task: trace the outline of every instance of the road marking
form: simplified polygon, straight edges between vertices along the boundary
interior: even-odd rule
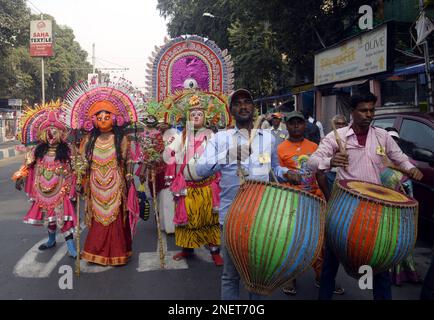
[[[44,239],[35,244],[19,261],[14,267],[13,274],[19,277],[28,278],[48,278],[51,273],[55,268],[62,258],[63,258],[67,251],[66,243],[64,242],[63,237],[56,237],[56,242],[64,243],[57,250],[53,248],[52,250],[56,250],[56,252],[49,262],[43,263],[36,261],[36,257],[42,252],[37,248],[44,243],[46,243],[46,239]]]
[[[62,243],[61,247],[57,247],[50,250],[56,250],[56,252],[48,262],[37,262],[36,257],[43,252],[37,248],[42,244],[47,242],[46,237],[34,245],[18,262],[15,266],[13,272],[15,276],[26,278],[48,278],[52,272],[67,253],[67,247],[64,238],[60,233],[56,237],[56,244]],[[81,260],[80,263],[80,271],[84,273],[98,273],[107,271],[113,268],[110,266],[103,266],[91,264],[88,264],[87,261]],[[75,260],[71,259],[68,264],[75,265]],[[86,228],[85,224],[81,224],[81,232]]]
[[[156,252],[143,252],[139,254],[139,262],[137,270],[139,272],[143,272],[159,270],[187,269],[188,269],[188,265],[184,259],[177,261],[174,260],[173,257],[178,251],[168,251],[167,246],[166,234],[164,232],[162,235],[162,240],[165,257],[164,261],[165,263],[165,268],[161,269],[160,265],[160,261],[159,244],[157,240],[157,248]]]
[[[58,246],[49,251],[56,251],[48,262],[37,262],[37,256],[43,253],[37,248],[42,244],[46,242],[46,238],[42,239],[29,250],[24,255],[17,263],[13,270],[13,274],[18,277],[29,278],[48,278],[59,263],[67,253],[67,247],[62,234],[57,234],[56,239]],[[139,259],[137,271],[142,272],[161,270],[160,265],[159,243],[155,252],[143,252],[139,254]],[[178,261],[173,260],[173,256],[180,251],[168,251],[166,235],[163,233],[162,238],[163,246],[165,253],[165,270],[189,269],[189,265],[185,259]],[[113,266],[105,266],[89,263],[84,260],[80,260],[80,271],[83,273],[100,273],[113,269]],[[210,253],[206,248],[202,247],[195,250],[196,257],[208,263],[213,263]],[[75,261],[71,259],[67,264],[74,265]],[[82,231],[87,227],[83,224],[81,230]]]
[[[149,271],[162,270],[160,266],[160,260],[159,245],[157,242],[157,248],[156,252],[143,252],[139,254],[139,264],[137,270],[139,272],[145,272]],[[165,254],[165,266],[164,270],[187,269],[189,267],[187,262],[188,260],[184,259],[177,261],[173,259],[174,255],[180,251],[168,251],[167,246],[167,240],[166,235],[164,232],[162,235],[162,241]],[[206,248],[203,247],[195,249],[196,257],[203,261],[210,263],[213,263],[213,261],[209,251]]]

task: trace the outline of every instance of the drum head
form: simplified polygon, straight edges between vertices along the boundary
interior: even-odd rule
[[[355,180],[340,180],[336,182],[342,190],[343,189],[348,192],[359,197],[376,202],[385,203],[395,206],[417,206],[417,201],[401,193],[383,186],[371,183]]]

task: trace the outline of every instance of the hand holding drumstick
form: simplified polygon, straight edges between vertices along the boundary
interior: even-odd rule
[[[332,158],[330,162],[331,167],[343,167],[346,171],[346,167],[349,165],[348,156],[348,155],[343,145],[340,137],[336,129],[336,127],[333,121],[332,122],[332,126],[336,140],[337,144],[338,144],[339,150]]]

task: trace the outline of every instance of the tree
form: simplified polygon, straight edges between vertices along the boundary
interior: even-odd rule
[[[217,0],[211,4],[203,0],[158,0],[158,6],[161,15],[170,19],[168,26],[169,34],[173,37],[183,34],[192,34],[207,35],[223,48],[228,48],[235,62],[237,86],[248,87],[259,95],[287,92],[291,83],[302,81],[312,81],[313,77],[314,59],[314,53],[325,46],[329,46],[350,35],[359,18],[358,8],[363,4],[374,5],[377,0],[294,0],[290,1],[276,0]],[[210,22],[204,22],[203,12],[209,12],[221,18],[213,19],[221,25],[219,29],[210,28]]]
[[[30,57],[29,46],[30,20],[39,20],[39,16],[31,15],[25,7],[12,5],[10,1],[0,0],[2,7],[1,15],[18,16],[20,12],[22,21],[19,25],[19,31],[10,27],[1,29],[0,48],[1,53],[0,58],[0,97],[11,98],[20,98],[32,104],[41,100],[41,58]],[[86,60],[88,55],[75,40],[73,30],[66,26],[58,26],[54,17],[45,14],[44,18],[52,21],[54,45],[54,57],[45,58],[45,89],[46,100],[61,98],[66,92],[68,88],[78,81],[87,79],[87,73],[92,70],[92,66]],[[3,7],[4,2],[9,6]],[[17,4],[21,3],[24,1],[17,1]],[[9,11],[2,10],[7,8]]]
[[[15,46],[24,44],[25,39],[26,35],[24,31],[26,27],[26,23],[29,19],[30,15],[30,10],[27,8],[24,0],[17,0],[13,1],[7,0],[0,0],[0,55],[5,55],[7,50]]]

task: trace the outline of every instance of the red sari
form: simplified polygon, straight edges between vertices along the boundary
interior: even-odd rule
[[[128,259],[132,254],[132,240],[127,207],[127,196],[124,171],[123,166],[118,166],[114,141],[114,135],[110,134],[107,140],[103,140],[101,136],[97,138],[93,152],[87,188],[87,201],[86,205],[87,221],[89,229],[82,254],[82,258],[90,262],[105,265],[123,265],[127,263]],[[126,148],[123,148],[123,154],[126,155]],[[127,144],[125,139],[123,144]]]

